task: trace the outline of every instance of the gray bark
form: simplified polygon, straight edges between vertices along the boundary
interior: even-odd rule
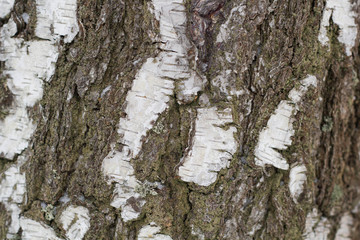
[[[28,115],[37,126],[26,149],[11,158],[0,158],[0,179],[5,177],[4,172],[26,156],[27,160],[20,169],[26,175],[26,194],[20,206],[21,215],[51,227],[59,238],[69,238],[60,216],[68,206],[82,206],[89,210],[90,227],[82,239],[137,239],[142,229],[153,222],[161,229],[152,239],[169,236],[173,239],[317,239],[322,233],[329,239],[360,239],[359,190],[359,118],[360,114],[359,85],[360,63],[358,37],[347,55],[347,45],[339,40],[343,30],[334,17],[334,8],[326,30],[329,42],[323,45],[318,38],[323,15],[326,11],[326,1],[244,0],[186,0],[186,33],[181,36],[189,42],[186,57],[190,67],[203,81],[202,89],[183,101],[177,78],[166,108],[152,124],[141,141],[141,150],[129,161],[139,185],[134,191],[141,196],[128,198],[126,204],[139,214],[137,218],[125,222],[121,214],[125,209],[112,206],[116,182],[109,182],[102,169],[104,160],[112,150],[122,152],[126,147],[119,132],[121,120],[128,116],[127,97],[140,70],[149,58],[155,58],[167,51],[161,48],[161,22],[155,16],[151,1],[77,0],[78,35],[70,42],[59,41],[61,46],[52,80],[43,84],[43,97],[32,107],[27,108]],[[219,112],[230,108],[233,119],[218,127],[225,132],[234,129],[235,152],[229,153],[228,165],[215,172],[216,180],[207,186],[184,180],[179,173],[196,142],[196,129],[200,128],[201,109],[215,108]],[[273,147],[289,165],[287,170],[268,164],[256,164],[256,152],[262,130],[270,127],[268,123],[284,99],[293,107],[291,144],[281,149]],[[14,37],[30,41],[36,41],[36,6],[34,1],[16,1],[11,13],[0,20],[0,27],[26,12],[31,17],[27,24],[23,21],[16,22],[18,31]],[[14,98],[7,85],[8,76],[3,73],[0,82],[0,120],[6,118]],[[291,171],[295,166],[305,166],[306,179],[299,194],[294,197],[290,191]],[[301,81],[309,76],[317,77],[317,85],[308,87],[297,104],[290,100],[290,91],[301,88]],[[0,239],[5,239],[12,220],[5,203],[0,203]],[[358,25],[360,2],[352,1],[354,20]],[[47,217],[45,206],[55,206],[54,218]],[[348,223],[349,233],[339,238]],[[5,60],[0,64],[0,71],[6,71]],[[21,238],[23,231],[21,227],[15,237]],[[64,196],[68,196],[69,202],[63,203]],[[309,223],[312,212],[314,224]],[[308,224],[314,233],[308,233]],[[210,136],[210,130],[203,133]],[[350,216],[347,223],[344,216]]]

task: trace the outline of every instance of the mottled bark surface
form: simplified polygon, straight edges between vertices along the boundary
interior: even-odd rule
[[[327,239],[360,239],[360,187],[359,170],[360,87],[359,83],[360,65],[358,37],[348,56],[344,44],[339,41],[340,28],[331,17],[327,29],[328,45],[323,45],[318,38],[326,1],[276,0],[185,0],[187,22],[185,36],[191,44],[187,51],[188,66],[204,79],[205,85],[191,101],[181,102],[178,98],[180,91],[176,84],[165,111],[161,113],[143,138],[141,150],[130,162],[136,178],[144,189],[138,197],[129,198],[126,203],[139,213],[139,217],[125,222],[121,216],[122,209],[110,205],[114,197],[114,183],[108,184],[102,169],[103,161],[111,150],[123,151],[124,147],[118,132],[120,118],[126,118],[127,95],[139,70],[148,58],[157,56],[164,51],[160,46],[160,24],[155,16],[151,1],[77,0],[78,34],[71,43],[60,42],[61,48],[52,80],[43,84],[44,91],[42,99],[26,111],[37,125],[28,148],[12,159],[0,158],[0,179],[5,177],[3,173],[23,155],[28,159],[21,168],[26,175],[26,195],[21,206],[21,216],[44,223],[52,228],[60,238],[66,238],[66,230],[62,225],[61,214],[69,205],[82,206],[89,210],[90,227],[82,239],[141,239],[141,229],[153,222],[161,229],[151,239],[221,239],[318,239],[310,236],[306,227],[307,217],[316,209],[315,223],[310,228],[315,230],[322,220],[326,221]],[[216,181],[207,186],[185,181],[178,173],[196,140],[196,132],[199,109],[231,110],[233,120],[220,126],[224,130],[234,129],[235,153],[231,153],[227,165],[216,172]],[[289,100],[290,90],[299,88],[301,81],[310,75],[316,77],[318,85],[309,87],[296,106],[297,110],[292,125],[294,131],[291,144],[283,149],[276,149],[287,162],[290,169],[280,169],[271,165],[259,166],[255,161],[255,152],[260,135],[282,100]],[[17,21],[18,32],[14,37],[29,40],[35,39],[36,11],[33,1],[16,1],[12,12],[0,20],[0,28],[12,18],[17,19],[26,11],[29,15],[28,23]],[[294,198],[289,187],[291,169],[302,164],[306,167],[306,179],[299,195]],[[6,84],[6,75],[0,77],[0,120],[5,118],[13,97]],[[4,239],[11,220],[9,210],[0,202],[0,239]],[[340,221],[347,214],[351,216],[350,235],[339,238],[339,229],[345,228]],[[353,0],[355,19],[359,24],[360,3]],[[55,207],[54,218],[46,216],[44,207],[51,205]],[[6,67],[1,62],[0,72]],[[23,233],[20,227],[18,238]]]

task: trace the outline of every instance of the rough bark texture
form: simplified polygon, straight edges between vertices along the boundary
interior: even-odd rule
[[[51,81],[44,83],[43,98],[26,111],[37,126],[27,149],[12,159],[0,158],[0,177],[24,155],[28,160],[20,167],[26,178],[26,193],[21,205],[21,215],[51,227],[60,239],[141,239],[145,226],[161,228],[147,236],[151,239],[257,239],[319,239],[319,235],[309,233],[306,226],[311,213],[316,212],[310,231],[315,231],[322,221],[326,222],[323,232],[328,233],[326,239],[360,239],[360,187],[359,170],[360,87],[359,83],[360,65],[358,37],[348,56],[344,45],[338,38],[342,30],[331,16],[327,29],[328,45],[322,45],[318,38],[326,1],[314,0],[184,0],[187,21],[185,38],[190,42],[187,54],[190,69],[194,70],[206,84],[190,101],[182,102],[178,99],[180,91],[177,82],[165,109],[152,124],[142,141],[141,150],[130,162],[139,185],[135,190],[141,195],[127,199],[127,204],[140,215],[129,221],[124,221],[121,216],[123,209],[112,207],[115,184],[108,184],[102,169],[103,161],[112,149],[120,152],[125,148],[118,131],[120,119],[126,118],[127,96],[140,69],[148,58],[155,57],[165,50],[160,47],[160,21],[155,16],[152,1],[126,0],[77,0],[78,34],[71,43],[60,41],[61,49]],[[178,174],[196,142],[199,110],[214,108],[218,111],[230,109],[232,120],[218,127],[226,131],[233,128],[236,153],[231,153],[226,166],[214,171],[217,179],[208,186],[186,181]],[[291,143],[282,149],[276,149],[287,162],[290,169],[280,169],[270,165],[258,166],[255,154],[260,134],[284,99],[297,108],[293,117]],[[12,38],[22,38],[28,41],[35,40],[36,8],[34,1],[18,0],[9,14],[0,20],[0,28],[11,19],[17,20],[17,34]],[[60,218],[70,205],[88,208],[90,227],[83,237],[70,237]],[[0,121],[6,117],[14,97],[7,86],[7,76],[3,74],[0,79]],[[301,165],[306,167],[303,188],[295,198],[289,187],[291,169]],[[316,77],[318,85],[309,87],[297,104],[292,103],[289,96],[291,89],[299,89],[301,81],[311,75]],[[5,240],[12,213],[0,202],[0,238]],[[359,22],[360,2],[352,1],[355,21]],[[350,233],[340,237],[344,224],[349,225]],[[28,24],[19,20],[24,12],[29,14]],[[352,221],[342,224],[345,214]],[[21,237],[23,231],[20,227],[16,237]],[[0,72],[6,68],[1,61]]]

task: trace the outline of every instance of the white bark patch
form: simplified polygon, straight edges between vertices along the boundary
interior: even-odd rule
[[[196,121],[195,135],[193,141],[193,145],[187,156],[183,159],[184,163],[179,169],[179,175],[183,181],[195,183],[202,186],[208,186],[216,181],[218,171],[229,166],[230,161],[237,148],[236,142],[234,138],[234,134],[236,131],[236,127],[230,127],[226,130],[220,126],[233,122],[232,119],[231,109],[227,109],[220,111],[213,107],[211,108],[202,108],[198,109],[198,115]]]
[[[193,70],[189,66],[189,62],[187,58],[187,53],[191,47],[190,41],[186,38],[186,10],[184,0],[154,0],[152,1],[155,11],[155,16],[160,24],[160,39],[162,43],[159,47],[165,51],[160,53],[160,57],[162,60],[159,66],[160,74],[162,77],[166,77],[175,80],[178,88],[177,96],[179,103],[187,103],[193,101],[197,93],[202,90],[204,86],[204,82],[200,76]]]
[[[40,38],[51,40],[54,40],[60,38],[60,36],[64,36],[64,42],[68,43],[72,41],[78,33],[79,29],[77,22],[76,14],[77,4],[76,0],[37,0],[36,3],[37,19],[37,23],[35,31],[35,34]]]
[[[149,58],[139,71],[136,78],[133,83],[132,89],[128,93],[126,98],[127,106],[125,110],[127,115],[126,118],[121,118],[120,120],[118,132],[122,137],[122,142],[125,146],[122,152],[123,156],[122,159],[128,161],[139,153],[142,145],[142,138],[146,135],[147,131],[151,129],[161,113],[165,111],[168,106],[167,104],[170,99],[169,97],[173,92],[173,81],[164,78],[159,75],[160,64],[162,63],[161,59]]]
[[[22,240],[60,240],[62,239],[57,237],[55,231],[50,227],[42,223],[29,219],[30,218],[21,217],[20,222],[21,227],[23,232],[22,233]]]
[[[291,168],[289,176],[290,180],[289,181],[289,185],[290,193],[295,203],[297,203],[297,200],[301,193],[303,192],[304,184],[305,183],[307,179],[306,174],[306,168],[304,165],[301,165]]]
[[[124,158],[123,152],[113,151],[108,154],[108,156],[104,159],[102,169],[105,175],[106,176],[110,177],[110,182],[116,182],[114,195],[113,200],[111,204],[113,207],[120,208],[121,206],[122,210],[121,215],[124,221],[128,221],[137,218],[140,214],[140,212],[136,211],[130,206],[127,204],[127,200],[132,197],[137,198],[141,195],[135,192],[135,189],[138,184],[136,179],[134,175],[134,170],[130,163],[128,158]]]
[[[47,40],[43,40],[25,41],[20,38],[12,38],[18,30],[15,23],[11,18],[0,30],[0,61],[4,61],[5,65],[3,75],[7,77],[7,85],[14,96],[14,99],[9,109],[9,113],[4,119],[0,121],[0,155],[8,159],[12,160],[16,154],[20,154],[27,146],[32,134],[35,130],[36,126],[29,117],[27,112],[27,108],[32,107],[42,98],[43,92],[42,85],[44,81],[49,81],[54,73],[55,67],[59,52],[59,43],[60,35],[65,36],[66,41],[71,41],[77,33],[76,31],[67,32],[63,28],[59,28],[58,25],[67,26],[69,21],[72,26],[76,20],[76,0],[66,1],[47,1],[46,4],[52,4],[60,9],[57,10],[42,8],[40,1],[36,1],[37,7],[37,17],[38,23],[35,29],[37,36],[41,37],[44,30],[39,22],[49,22],[55,28],[53,33],[48,29],[52,37]],[[20,155],[16,164],[11,165],[4,173],[4,177],[1,181],[0,187],[1,199],[8,211],[11,212],[11,222],[9,228],[7,238],[13,238],[21,226],[23,229],[23,239],[52,239],[50,232],[53,231],[32,220],[23,218],[20,220],[19,216],[21,212],[20,205],[24,200],[26,189],[25,174],[20,172],[20,168],[26,161],[26,157]],[[5,11],[8,6],[7,4],[13,5],[13,0],[3,1],[0,0],[1,11]],[[69,6],[73,6],[70,13],[70,9],[66,11],[71,15],[65,15],[61,9]],[[28,21],[28,16],[25,12],[23,15],[25,21]],[[59,17],[53,19],[57,13]]]
[[[319,216],[318,211],[315,207],[313,211],[308,214],[306,220],[304,234],[303,233],[304,240],[315,240],[313,239],[320,240],[326,240],[329,238],[327,237],[330,232],[330,224],[327,218]]]
[[[196,78],[193,72],[189,70],[189,64],[186,57],[189,43],[185,34],[186,17],[184,4],[182,0],[153,0],[154,12],[156,17],[160,24],[160,40],[162,43],[160,46],[162,50],[158,56],[154,58],[149,58],[142,66],[135,78],[131,89],[128,93],[126,99],[127,105],[125,111],[126,117],[120,119],[118,133],[122,138],[120,142],[123,146],[122,151],[112,150],[104,160],[102,168],[104,175],[110,178],[110,183],[115,181],[116,185],[113,201],[111,205],[117,208],[122,208],[121,215],[124,221],[136,219],[140,214],[139,209],[133,209],[132,205],[127,203],[130,198],[140,198],[139,194],[135,192],[135,188],[139,185],[134,175],[134,170],[130,163],[131,159],[137,156],[141,149],[143,143],[143,139],[148,131],[153,128],[154,124],[161,113],[167,109],[170,96],[174,94],[175,81],[179,81],[179,88],[182,89],[178,95],[181,100],[186,99],[199,91]],[[146,202],[139,201],[140,207]]]
[[[245,11],[246,5],[239,5],[241,6],[234,7],[230,12],[230,14],[228,18],[225,23],[220,26],[220,29],[216,39],[217,44],[218,43],[220,43],[229,39],[231,31],[235,30],[234,29],[234,28],[238,28],[239,25],[229,27],[229,25],[232,19],[235,18],[236,18],[237,21],[243,22],[245,14]]]
[[[61,213],[60,220],[61,223],[63,228],[66,232],[66,237],[70,240],[79,240],[83,239],[84,236],[88,230],[90,226],[90,222],[89,211],[87,208],[80,206],[69,206]]]
[[[289,100],[282,100],[273,114],[268,121],[267,125],[260,133],[258,142],[255,151],[255,164],[263,167],[267,164],[272,165],[277,168],[285,170],[289,170],[289,166],[286,160],[277,150],[284,150],[293,143],[292,142],[291,138],[294,134],[293,125],[294,119],[292,116],[298,111],[298,104],[310,85],[316,87],[317,83],[316,76],[309,76],[301,81],[301,87],[291,90],[289,94]]]
[[[195,226],[191,226],[191,234],[197,237],[198,240],[205,240],[205,236],[200,229],[196,228],[193,227]]]
[[[69,197],[67,192],[66,191],[62,197],[60,197],[59,202],[62,202],[60,203],[65,204],[71,201],[71,199]]]
[[[131,206],[131,204],[127,204],[122,207],[121,218],[126,222],[130,221],[139,217],[140,213],[140,211],[138,211]],[[146,201],[144,200],[142,200],[138,206],[140,208],[144,205]]]
[[[161,228],[157,226],[156,225],[153,221],[152,223],[141,228],[138,235],[138,240],[172,240],[172,238],[170,236],[162,234],[159,234]]]
[[[351,240],[351,234],[353,226],[354,219],[353,218],[349,212],[346,212],[342,217],[340,221],[340,225],[337,231],[335,236],[335,240]]]
[[[19,215],[21,211],[20,206],[24,200],[24,195],[26,191],[26,183],[25,174],[20,172],[20,168],[26,160],[26,157],[20,156],[17,163],[12,165],[0,176],[2,179],[0,183],[0,202],[2,202],[11,216],[11,222],[8,229],[7,238],[12,239],[20,228]]]
[[[23,199],[23,196],[26,190],[25,187],[26,182],[25,179],[25,174],[21,174],[20,169],[21,165],[13,165],[10,167],[3,173],[4,177],[1,182],[0,187],[0,191],[1,201],[3,202],[7,202],[22,203]]]
[[[329,27],[329,21],[331,16],[333,21],[333,22],[339,26],[340,32],[338,38],[339,42],[344,43],[347,57],[351,55],[351,49],[354,47],[357,35],[357,26],[355,22],[356,14],[353,10],[353,6],[349,0],[327,0],[322,19],[318,39],[322,45],[328,45],[329,39],[327,36],[327,27]]]
[[[0,18],[3,18],[9,14],[13,7],[15,0],[0,0]]]
[[[62,226],[66,231],[66,239],[71,240],[81,240],[90,227],[90,222],[89,211],[85,207],[77,206],[70,206],[62,212],[60,218],[60,222]],[[31,219],[25,217],[21,217],[19,221],[22,230],[22,234],[21,239],[26,240],[62,240],[62,238],[57,237],[55,232],[52,228],[41,222],[38,222]]]
[[[27,107],[33,107],[36,102],[42,98],[43,92],[42,85],[44,81],[49,81],[55,70],[55,66],[58,56],[58,41],[61,36],[65,36],[65,42],[71,42],[78,32],[76,20],[76,0],[59,1],[49,1],[37,0],[37,25],[34,31],[38,37],[48,39],[48,40],[25,41],[19,38],[11,38],[17,31],[16,25],[12,19],[0,29],[0,61],[5,61],[5,66],[3,75],[8,77],[7,85],[14,96],[14,101],[9,110],[9,114],[0,123],[0,155],[8,159],[12,159],[28,146],[28,142],[36,128],[36,124],[32,122],[27,113]],[[52,33],[51,28],[54,28]]]
[[[133,208],[129,206],[125,208],[128,199],[132,197],[140,197],[133,191],[137,185],[137,181],[134,175],[134,170],[130,163],[131,159],[137,156],[142,146],[142,138],[146,135],[147,131],[151,129],[161,113],[166,110],[168,101],[170,100],[169,96],[173,93],[174,86],[173,81],[160,76],[159,71],[162,60],[158,58],[148,58],[138,73],[133,83],[132,89],[128,93],[126,98],[127,106],[125,110],[126,114],[126,118],[120,118],[118,133],[122,137],[121,141],[123,148],[121,152],[112,150],[104,160],[102,168],[105,175],[111,178],[110,180],[117,183],[115,191],[114,199],[111,205],[118,208],[122,207],[122,216],[125,221],[131,220],[137,218],[140,212],[134,210],[126,211]]]
[[[27,147],[29,139],[37,126],[29,119],[26,108],[34,106],[35,102],[42,97],[42,84],[43,80],[48,80],[54,72],[54,67],[57,57],[56,48],[46,42],[35,41],[25,42],[18,38],[11,38],[16,32],[16,25],[12,19],[1,28],[0,39],[1,44],[0,55],[0,60],[5,62],[5,67],[4,74],[9,76],[7,83],[9,89],[14,95],[14,101],[9,110],[9,114],[0,123],[0,153],[6,158],[11,159],[17,154]]]

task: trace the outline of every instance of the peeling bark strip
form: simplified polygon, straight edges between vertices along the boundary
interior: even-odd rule
[[[328,31],[327,30],[330,24],[330,17],[334,23],[339,26],[340,32],[338,38],[339,42],[343,43],[345,45],[346,55],[351,57],[351,51],[355,44],[356,39],[357,35],[357,26],[355,22],[356,18],[356,14],[353,10],[355,4],[351,4],[351,1],[347,0],[337,1],[339,0],[327,0],[325,9],[323,13],[323,17],[321,22],[319,35],[318,38],[322,45],[328,45],[329,39],[327,35]]]
[[[267,164],[272,165],[277,168],[285,170],[289,170],[289,165],[287,162],[277,150],[283,150],[290,146],[292,142],[291,138],[294,134],[293,125],[294,120],[292,116],[298,111],[298,104],[310,85],[317,86],[317,79],[313,76],[309,76],[301,81],[301,85],[299,89],[294,89],[290,91],[289,96],[290,100],[282,100],[273,114],[268,121],[267,127],[260,132],[258,143],[255,150],[255,164],[263,167]]]
[[[208,186],[216,181],[217,177],[217,172],[228,167],[231,159],[237,148],[236,142],[234,138],[234,133],[236,132],[236,128],[232,126],[227,129],[223,129],[226,124],[232,123],[232,118],[231,109],[227,109],[220,111],[214,107],[210,108],[201,108],[197,110],[198,112],[196,123],[195,135],[193,140],[193,144],[187,156],[184,157],[184,163],[179,169],[179,175],[183,181],[189,182],[193,182],[202,186]]]

